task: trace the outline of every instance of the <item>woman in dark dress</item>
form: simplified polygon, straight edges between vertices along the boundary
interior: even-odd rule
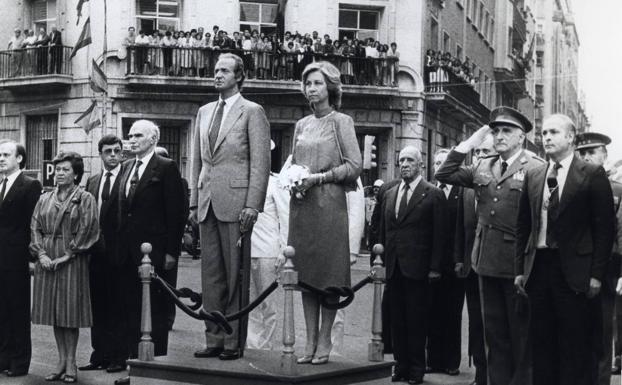
[[[302,73],[302,91],[310,104],[313,114],[305,117],[297,122],[294,135],[292,164],[309,168],[310,174],[297,188],[290,202],[289,244],[296,249],[294,261],[300,280],[319,288],[331,286],[350,286],[350,271],[348,225],[348,216],[346,204],[346,189],[356,188],[356,181],[362,171],[362,161],[352,118],[337,111],[341,103],[341,90],[340,71],[328,62],[320,61],[308,65]],[[312,293],[302,291],[302,297],[307,335],[305,351],[298,363],[325,364],[328,360],[331,349],[331,330],[337,311],[320,306],[320,297]],[[338,297],[329,299],[336,303]]]

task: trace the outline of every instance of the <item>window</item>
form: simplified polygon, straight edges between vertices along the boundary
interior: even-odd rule
[[[56,24],[56,0],[37,0],[32,3],[32,18],[36,31],[42,28],[44,28],[46,32],[50,31],[51,26]]]
[[[466,11],[467,19],[471,20],[471,15],[473,3],[474,0],[467,0],[466,7]]]
[[[480,1],[479,6],[478,24],[477,24],[482,34],[486,32],[485,31],[483,28],[484,24],[484,14],[485,16],[484,10],[484,6]]]
[[[462,52],[463,54],[462,46],[458,44],[456,46],[456,57],[461,60],[462,60]]]
[[[430,31],[431,35],[431,39],[430,44],[431,42],[430,48],[435,50],[439,50],[438,39],[438,32],[439,34],[438,26],[438,22],[433,18],[431,18],[431,29]]]
[[[445,31],[443,31],[443,52],[451,52],[451,45],[450,38],[449,34]]]
[[[536,105],[540,105],[544,102],[543,93],[543,85],[541,84],[537,84],[535,88],[536,94]]]
[[[43,166],[43,161],[52,161],[56,154],[57,144],[58,118],[58,114],[48,114],[46,115],[34,115],[26,117],[26,146],[28,153],[26,168],[30,170],[40,170]]]
[[[483,16],[481,32],[486,40],[487,38],[488,27],[489,23],[490,15],[488,11],[486,11],[485,16],[484,18]]]
[[[271,34],[276,33],[276,27],[278,4],[271,4],[255,2],[240,2],[240,31],[248,30],[251,31],[254,29],[260,32],[263,32],[268,35]]]
[[[378,27],[380,12],[376,10],[357,9],[341,8],[339,11],[339,39],[341,40],[345,37],[363,39],[372,38],[377,41],[378,37]]]
[[[137,0],[137,28],[144,31],[149,34],[156,30],[164,32],[168,30],[178,30],[180,23],[180,0]]]
[[[495,23],[493,18],[492,17],[489,24],[488,36],[488,40],[492,46],[493,42],[494,44],[494,23]]]
[[[536,63],[537,67],[543,67],[543,58],[544,52],[542,51],[536,51]]]

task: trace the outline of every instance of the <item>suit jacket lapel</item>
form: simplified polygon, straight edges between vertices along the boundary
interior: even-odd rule
[[[134,193],[134,198],[147,186],[149,182],[152,178],[158,165],[157,159],[158,155],[153,153],[153,156],[145,167],[145,169],[141,177]]]
[[[216,143],[214,147],[214,154],[216,152],[226,136],[229,132],[234,124],[241,115],[244,110],[244,105],[242,96],[240,96],[235,103],[231,106],[225,119],[222,121],[219,134]]]
[[[561,214],[563,211],[569,204],[572,200],[582,182],[581,173],[582,175],[582,165],[577,163],[577,158],[573,156],[573,159],[570,165],[564,186],[563,187],[558,214]]]
[[[115,179],[115,180],[111,189],[110,196],[110,197],[106,202],[102,202],[101,208],[100,217],[104,217],[111,206],[111,205],[114,195],[119,193],[118,192],[120,181],[120,175],[119,173]],[[101,176],[100,178],[100,184],[101,182]],[[99,191],[99,187],[98,190],[96,191]]]
[[[214,102],[209,108],[206,112],[206,116],[204,120],[205,124],[204,126],[200,125],[200,136],[202,152],[206,154],[210,159],[212,155],[209,149],[209,132],[218,102]]]
[[[427,195],[427,191],[428,187],[425,184],[424,180],[421,179],[412,194],[407,206],[406,212],[402,213],[399,213],[398,221],[402,222],[405,218],[422,199]]]
[[[530,201],[535,202],[535,211],[534,215],[538,225],[538,227],[533,228],[539,228],[540,213],[541,213],[543,201],[543,195],[546,182],[546,176],[548,168],[548,163],[536,168],[533,172],[533,177],[534,183],[530,185],[530,189],[529,193],[530,197]]]
[[[9,190],[5,192],[5,196],[1,205],[0,204],[0,209],[14,198],[20,189],[23,184],[23,177],[24,179],[23,173],[20,173],[15,180],[13,184]]]
[[[390,218],[386,218],[390,220],[395,220],[396,216],[395,206],[396,206],[397,195],[398,193],[400,184],[398,184],[393,188],[389,189],[386,193],[387,197],[386,196],[387,202],[387,208],[389,215]]]
[[[513,176],[514,174],[523,169],[524,166],[528,161],[525,154],[524,155],[524,151],[513,163],[509,165],[507,171],[506,169],[506,173],[501,176],[498,182],[499,183],[500,183]]]

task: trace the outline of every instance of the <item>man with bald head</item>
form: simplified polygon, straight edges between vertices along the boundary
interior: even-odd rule
[[[388,304],[391,322],[389,326],[393,337],[393,351],[396,362],[392,381],[406,381],[410,384],[422,384],[425,371],[426,316],[429,281],[437,281],[440,277],[441,261],[445,252],[446,204],[443,192],[438,188],[424,180],[421,175],[422,159],[420,151],[415,146],[407,146],[399,153],[399,162],[401,182],[386,191],[381,208],[380,242],[385,246],[384,262],[387,269]]]
[[[451,151],[445,162],[436,173],[436,179],[441,182],[474,189],[477,206],[477,226],[471,254],[471,265],[478,276],[482,307],[484,334],[487,349],[488,385],[530,385],[527,339],[527,314],[518,304],[524,304],[514,288],[514,264],[517,208],[525,172],[544,163],[541,159],[522,149],[526,135],[532,128],[531,122],[520,112],[510,107],[497,107],[491,112],[489,124],[482,127]],[[496,155],[469,166],[461,166],[467,155],[492,134]]]
[[[21,171],[25,164],[26,154],[24,147],[11,140],[2,139],[0,143],[0,371],[5,372],[10,377],[27,375],[29,369],[31,356],[30,313],[30,282],[29,265],[30,255],[28,249],[30,241],[30,222],[34,208],[41,193],[41,184],[36,180],[26,176]]]
[[[177,165],[173,160],[157,155],[155,151],[160,135],[159,127],[153,122],[146,120],[138,120],[131,126],[128,137],[131,152],[135,158],[129,159],[124,163],[119,191],[120,196],[121,218],[120,234],[122,238],[121,254],[125,275],[119,279],[125,285],[128,299],[125,310],[129,315],[129,327],[127,339],[131,358],[136,358],[140,332],[141,287],[137,269],[143,256],[140,249],[142,243],[149,242],[153,247],[150,257],[156,274],[163,276],[176,265],[181,251],[181,240],[186,219],[185,194],[180,173]],[[168,332],[168,324],[167,320],[169,299],[161,288],[156,285],[151,285],[152,323],[153,327],[152,336],[156,356],[167,354]]]
[[[601,314],[599,294],[613,247],[615,220],[613,196],[610,183],[602,166],[585,162],[574,155],[576,130],[573,121],[565,115],[555,114],[544,120],[542,130],[542,142],[550,161],[526,172],[518,209],[515,278],[516,291],[529,298],[533,362],[533,385],[589,385],[594,383],[594,369],[597,365],[594,350],[594,329],[600,329],[600,324],[595,322],[594,317]]]

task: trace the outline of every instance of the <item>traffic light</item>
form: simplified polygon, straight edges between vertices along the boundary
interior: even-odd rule
[[[376,157],[377,158],[376,152],[377,147],[373,144],[375,140],[375,136],[366,135],[364,138],[363,162],[363,169],[368,170],[377,167]]]

